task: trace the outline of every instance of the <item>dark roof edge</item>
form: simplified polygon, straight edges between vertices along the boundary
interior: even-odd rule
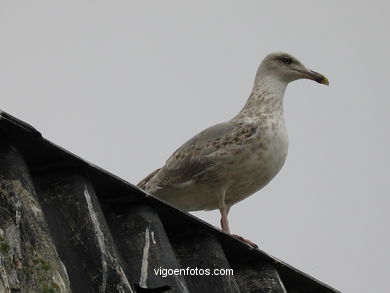
[[[5,112],[0,109],[0,120],[4,119],[10,122],[16,126],[23,129],[24,130],[28,133],[32,135],[35,135],[39,137],[42,137],[41,133],[32,126],[29,124]]]
[[[50,149],[58,154],[61,159],[71,160],[73,165],[83,169],[87,168],[100,176],[108,177],[112,183],[120,184],[124,188],[129,191],[136,193],[142,198],[146,198],[155,204],[161,206],[171,209],[180,214],[188,220],[201,226],[219,239],[224,241],[228,241],[239,249],[244,249],[249,252],[254,256],[256,255],[262,259],[269,261],[279,269],[295,274],[306,281],[313,282],[327,290],[334,292],[341,292],[299,270],[269,254],[259,249],[251,248],[245,243],[219,230],[210,224],[188,213],[182,211],[141,190],[132,184],[121,178],[87,161],[67,150],[57,145],[42,137],[41,133],[29,124],[24,122],[5,112],[0,110],[0,132],[6,130],[7,126],[11,126],[13,131],[5,134],[13,139],[18,137],[27,135],[36,143]],[[124,205],[127,199],[121,198],[105,198],[104,201],[109,202],[112,200],[114,202],[121,201]],[[14,132],[16,129],[18,133]]]

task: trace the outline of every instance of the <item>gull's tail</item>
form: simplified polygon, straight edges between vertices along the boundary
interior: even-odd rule
[[[161,168],[157,169],[151,173],[137,184],[137,187],[143,190],[145,190],[146,185],[149,181],[152,178],[159,172]]]

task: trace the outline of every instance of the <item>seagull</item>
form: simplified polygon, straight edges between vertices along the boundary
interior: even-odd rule
[[[219,209],[221,216],[221,230],[230,234],[228,215],[230,208],[234,205],[258,191],[271,181],[283,166],[287,156],[288,148],[288,136],[284,119],[283,100],[286,87],[290,82],[300,79],[309,79],[325,85],[329,85],[329,81],[324,75],[308,69],[297,59],[288,53],[276,52],[266,56],[258,67],[252,91],[245,105],[237,115],[228,121],[217,124],[204,130],[185,143],[172,154],[162,168],[156,170],[137,184],[139,188],[185,211],[191,211]]]

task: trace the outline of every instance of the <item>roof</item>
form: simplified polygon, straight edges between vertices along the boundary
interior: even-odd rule
[[[51,292],[211,292],[244,292],[339,292],[259,249],[254,249],[188,213],[183,212],[156,198],[147,194],[130,183],[86,161],[42,137],[41,133],[28,124],[4,112],[0,112],[0,207],[4,212],[0,220],[0,292],[31,292],[22,288],[33,288]],[[214,270],[214,268],[233,269],[234,275],[204,276],[189,275],[197,268]],[[180,275],[163,276],[154,272],[161,268],[160,273],[168,272],[163,269],[183,269]]]

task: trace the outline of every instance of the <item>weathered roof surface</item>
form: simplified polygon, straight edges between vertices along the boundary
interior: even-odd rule
[[[258,249],[254,249],[191,215],[183,212],[145,193],[129,183],[80,158],[45,139],[34,128],[4,112],[0,113],[0,292],[190,292],[339,292]],[[165,277],[155,274],[154,269],[188,268],[196,269],[233,268],[234,276],[204,276],[186,275]]]

